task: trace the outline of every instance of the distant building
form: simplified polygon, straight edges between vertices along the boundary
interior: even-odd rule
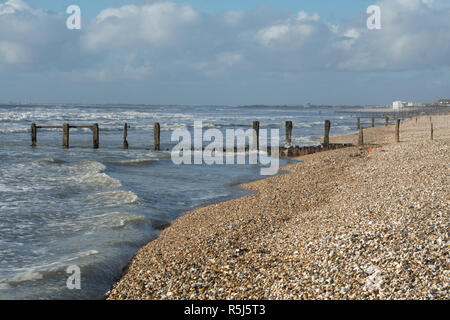
[[[441,99],[435,103],[436,105],[443,106],[450,106],[450,99]]]
[[[421,107],[425,105],[423,103],[415,102],[393,101],[392,106],[394,110],[398,110],[402,109],[406,107]]]
[[[409,107],[421,107],[425,105],[423,103],[415,102],[408,102],[407,105]]]
[[[403,109],[406,105],[408,103],[401,101],[394,101],[392,104],[392,106],[394,110],[398,110]]]

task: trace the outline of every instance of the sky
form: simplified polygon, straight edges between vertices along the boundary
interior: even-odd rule
[[[450,0],[325,0],[317,1],[295,0],[226,0],[172,0],[162,1],[140,0],[0,0],[0,102],[51,103],[126,103],[208,105],[278,104],[383,105],[396,100],[430,102],[450,96]],[[81,30],[68,30],[66,8],[74,3],[81,8]],[[381,29],[369,29],[366,22],[370,15],[366,11],[369,5],[378,5],[381,13]]]

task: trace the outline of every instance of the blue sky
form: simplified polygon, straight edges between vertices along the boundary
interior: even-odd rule
[[[240,0],[147,1],[143,0],[0,0],[0,101],[35,102],[186,104],[301,104],[306,103],[342,105],[387,104],[395,100],[429,102],[448,96],[450,88],[450,0],[323,0],[319,1],[293,0]],[[65,9],[72,4],[80,5],[83,21],[81,30],[67,30]],[[366,8],[373,3],[381,8],[382,29],[368,30]]]

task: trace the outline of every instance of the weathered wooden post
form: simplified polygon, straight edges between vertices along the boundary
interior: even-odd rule
[[[123,147],[124,149],[128,149],[127,135],[127,131],[128,127],[127,123],[125,122],[123,130]]]
[[[31,144],[32,142],[31,146],[34,147],[36,146],[37,138],[37,130],[36,125],[37,124],[33,123],[31,125]]]
[[[154,150],[156,151],[160,151],[160,125],[159,123],[155,123],[154,126]]]
[[[94,123],[92,127],[93,137],[93,147],[94,149],[98,149],[99,147],[99,127],[97,123]]]
[[[364,140],[363,129],[361,126],[359,130],[358,145],[364,145]]]
[[[253,135],[254,143],[256,143],[256,150],[260,151],[259,150],[259,121],[254,121],[253,124],[253,131],[254,137]]]
[[[400,140],[400,119],[398,119],[396,120],[395,131],[395,141],[397,144]]]
[[[286,121],[286,145],[289,146],[291,145],[292,139],[292,128],[293,126],[292,121]]]
[[[375,117],[372,116],[371,121],[371,126],[374,127],[375,127]]]
[[[434,136],[433,138],[434,132],[433,128],[433,124],[431,121],[430,128],[430,140],[433,140]]]
[[[69,125],[68,123],[64,123],[62,126],[62,131],[63,129],[62,135],[63,133],[62,140],[62,147],[65,148],[69,148]]]
[[[388,126],[389,122],[389,118],[387,115],[385,118],[385,126]]]
[[[357,120],[357,129],[360,129],[360,117],[358,117]]]
[[[329,144],[329,135],[331,124],[329,120],[325,120],[324,125],[324,137],[323,144],[324,146],[328,146]]]

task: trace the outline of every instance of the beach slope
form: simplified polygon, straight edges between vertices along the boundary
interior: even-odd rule
[[[156,239],[139,250],[124,275],[108,293],[108,299],[449,299],[449,247],[450,213],[449,175],[450,163],[449,152],[450,132],[448,116],[436,116],[432,119],[434,126],[434,141],[430,140],[430,118],[426,117],[404,121],[401,126],[400,143],[394,143],[394,126],[365,129],[365,139],[370,145],[324,152],[301,157],[302,162],[284,167],[290,173],[247,184],[243,187],[259,192],[245,197],[196,209],[179,218]],[[334,137],[332,142],[357,142],[357,136]]]

